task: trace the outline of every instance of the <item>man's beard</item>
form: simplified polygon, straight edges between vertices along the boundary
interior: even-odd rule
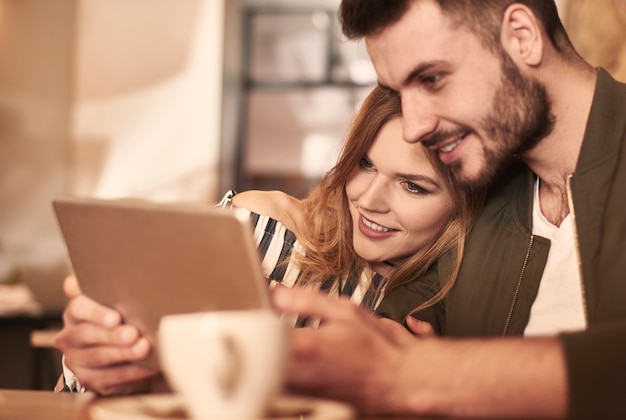
[[[452,163],[449,167],[458,185],[463,188],[470,190],[483,188],[492,184],[508,167],[519,155],[531,150],[539,144],[541,140],[551,133],[555,120],[551,112],[551,104],[544,86],[540,82],[524,77],[505,51],[501,51],[501,66],[502,72],[501,83],[495,93],[490,110],[480,124],[483,130],[483,163],[478,173],[473,177],[464,176],[462,160]]]

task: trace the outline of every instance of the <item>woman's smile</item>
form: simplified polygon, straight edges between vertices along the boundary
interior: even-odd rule
[[[361,215],[359,219],[359,229],[362,234],[372,239],[381,239],[386,238],[392,235],[396,230],[383,226],[372,221],[368,219]]]

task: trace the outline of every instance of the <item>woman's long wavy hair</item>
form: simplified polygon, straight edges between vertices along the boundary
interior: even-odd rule
[[[300,269],[303,283],[322,282],[330,278],[345,278],[348,274],[357,275],[368,267],[368,263],[356,253],[353,244],[352,221],[345,189],[347,180],[352,171],[366,155],[380,130],[387,122],[395,118],[401,118],[401,106],[399,95],[376,86],[367,97],[355,116],[336,165],[324,176],[319,186],[312,190],[302,203],[306,229],[299,239],[303,247],[303,253],[292,256]],[[422,309],[441,300],[452,286],[457,275],[466,236],[482,206],[483,194],[475,192],[468,192],[453,186],[450,174],[433,153],[426,150],[431,162],[446,181],[448,188],[452,193],[456,209],[448,222],[432,244],[419,250],[393,269],[386,286],[386,291],[417,278],[443,254],[455,248],[452,276],[434,296],[417,309]]]

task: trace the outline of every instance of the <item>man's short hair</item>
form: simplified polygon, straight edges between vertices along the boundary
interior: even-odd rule
[[[555,2],[551,0],[433,0],[439,5],[443,14],[450,18],[455,25],[465,27],[477,35],[485,47],[495,52],[500,51],[500,34],[502,18],[507,7],[515,3],[523,4],[530,8],[541,23],[547,35],[557,50],[563,53],[569,53],[574,50],[560,19]],[[423,0],[342,0],[339,10],[339,17],[344,35],[350,39],[356,39],[376,34],[391,25],[400,20],[413,1],[427,1]]]

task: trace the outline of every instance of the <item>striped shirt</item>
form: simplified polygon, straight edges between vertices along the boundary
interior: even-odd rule
[[[294,233],[277,220],[265,215],[261,215],[246,209],[249,214],[253,230],[253,237],[261,258],[263,273],[268,280],[270,287],[279,284],[289,287],[298,287],[301,280],[299,267],[290,260],[285,264],[294,251],[302,254],[303,250]],[[382,300],[384,289],[387,279],[381,275],[364,269],[358,276],[354,275],[341,278],[330,278],[318,284],[310,284],[305,287],[323,291],[331,296],[346,296],[355,304],[373,311]],[[217,206],[228,208],[235,207],[232,203],[232,198],[236,193],[229,190]],[[302,322],[296,324],[301,327]]]

